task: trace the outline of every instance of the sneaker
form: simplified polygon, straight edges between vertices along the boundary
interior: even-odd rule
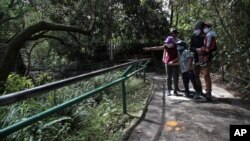
[[[177,96],[178,95],[177,90],[174,90],[174,95]]]
[[[202,92],[199,92],[202,97],[206,99],[206,95]]]
[[[185,98],[186,97],[190,97],[190,94],[188,93],[184,93]]]
[[[195,99],[199,99],[200,94],[196,92],[197,93],[195,93],[193,98]]]
[[[211,102],[212,100],[211,92],[207,92],[205,98],[206,96],[206,100]]]
[[[182,92],[181,91],[178,87],[177,90],[178,92]]]
[[[171,92],[169,91],[167,91],[167,96],[171,96]]]

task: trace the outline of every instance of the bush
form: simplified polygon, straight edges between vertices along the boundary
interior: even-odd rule
[[[35,80],[37,85],[40,85],[45,84],[52,81],[53,79],[51,75],[49,73],[45,72],[46,73],[42,73],[37,76],[36,80]]]
[[[4,95],[5,94],[10,93],[23,90],[26,89],[34,87],[34,85],[31,79],[26,78],[28,77],[23,77],[17,74],[13,73],[11,73],[8,77],[7,81],[5,85]]]
[[[85,141],[94,140],[98,141],[115,140],[119,137],[124,129],[130,122],[132,118],[122,113],[121,90],[120,84],[119,84],[97,94],[81,102],[63,110],[23,129],[10,135],[6,140],[60,140],[73,141],[78,140]],[[6,127],[21,120],[48,109],[58,104],[62,103],[85,93],[114,80],[121,76],[121,72],[114,72],[99,76],[94,78],[61,88],[55,91],[49,92],[48,94],[38,97],[19,102],[9,106],[0,107],[0,122],[1,128]],[[128,111],[137,112],[144,107],[144,103],[147,96],[149,87],[147,83],[143,83],[142,79],[139,79],[135,77],[131,77],[126,81],[127,99]],[[101,98],[97,95],[101,94]]]

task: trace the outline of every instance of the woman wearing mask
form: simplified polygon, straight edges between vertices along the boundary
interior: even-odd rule
[[[178,59],[178,55],[177,48],[175,42],[175,38],[172,36],[168,36],[164,42],[164,45],[160,46],[148,47],[144,48],[145,51],[154,50],[164,50],[165,54],[163,57],[163,61],[165,64],[167,76],[167,84],[168,90],[167,95],[170,96],[171,94],[171,87],[172,79],[173,77],[174,85],[174,95],[178,95],[177,91],[178,89],[178,76],[179,70]]]

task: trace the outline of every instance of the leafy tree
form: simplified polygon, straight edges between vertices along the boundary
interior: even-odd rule
[[[93,28],[95,19],[94,14],[90,15],[92,16],[90,20],[86,19],[86,21],[91,21],[87,24],[90,26],[83,28],[69,25],[65,25],[56,23],[49,22],[39,19],[37,22],[37,19],[33,21],[32,17],[29,22],[31,23],[24,23],[24,25],[25,26],[17,28],[21,31],[15,32],[11,30],[13,32],[8,31],[12,37],[5,37],[4,43],[1,43],[1,46],[6,49],[0,63],[0,70],[1,72],[0,81],[6,81],[7,78],[15,61],[15,57],[17,56],[19,50],[24,47],[26,42],[33,40],[37,40],[43,38],[57,39],[52,35],[51,31],[59,31],[76,32],[80,33],[84,35],[90,35],[91,32]],[[16,2],[16,3],[12,1],[9,3],[5,2],[1,3],[1,7],[6,10],[10,9],[13,13],[19,10],[21,10],[22,15],[21,13],[20,19],[24,20],[30,14],[32,14],[33,10],[38,8],[34,6],[34,2],[24,1]],[[4,14],[1,18],[1,26],[6,24],[7,22],[11,22],[11,20],[15,18],[8,15],[10,14]],[[30,9],[26,10],[25,8],[27,7],[29,6],[35,9]],[[12,10],[8,7],[17,7],[17,9]],[[43,13],[42,11],[41,13],[37,13],[38,15],[42,15]],[[6,21],[5,17],[9,17]],[[19,15],[15,16],[19,18]],[[22,9],[19,8],[20,6]],[[59,21],[58,18],[57,21]],[[25,25],[28,24],[28,26]]]
[[[214,28],[218,35],[218,49],[215,59],[217,65],[227,67],[227,71],[237,76],[246,80],[250,80],[248,76],[250,72],[250,61],[249,57],[250,55],[249,44],[250,38],[249,34],[250,26],[249,22],[250,16],[249,12],[250,0],[224,0],[220,1],[216,0],[207,1],[201,0],[188,0],[190,1],[182,0],[177,0],[173,3],[175,11],[174,19],[176,26],[184,31],[185,37],[189,37],[190,33],[192,33],[193,24],[199,20],[207,21],[212,23]],[[185,39],[188,40],[188,38]]]
[[[4,29],[0,36],[0,48],[7,48],[1,56],[0,69],[1,72],[0,81],[5,82],[14,64],[16,57],[20,49],[29,48],[31,49],[29,51],[25,51],[28,59],[26,59],[28,68],[29,69],[33,61],[28,60],[32,60],[31,55],[34,48],[39,47],[43,44],[48,43],[47,47],[50,51],[54,52],[60,56],[60,58],[65,57],[70,61],[82,62],[84,60],[93,59],[102,60],[107,57],[108,47],[108,42],[111,40],[120,38],[135,41],[143,40],[145,41],[162,40],[168,31],[167,15],[162,9],[162,3],[158,1],[144,0],[145,1],[103,0],[76,0],[72,1],[64,0],[57,1],[53,0],[39,1],[18,1],[12,0],[10,1],[4,0],[0,2],[1,8],[0,26]]]

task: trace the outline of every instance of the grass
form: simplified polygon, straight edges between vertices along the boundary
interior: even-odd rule
[[[123,131],[131,122],[132,118],[122,113],[121,86],[117,84],[116,86],[109,88],[86,100],[63,110],[58,113],[36,123],[10,135],[5,140],[23,141],[27,140],[31,141],[34,140],[38,141],[49,140],[55,141],[59,140],[74,141],[110,141],[117,140]],[[20,102],[7,106],[0,107],[1,128],[5,127],[25,118],[50,108],[98,87],[106,83],[116,79],[121,76],[121,72],[114,72],[103,75],[69,86],[51,92],[46,95]],[[149,83],[143,83],[143,79],[136,77],[131,77],[126,82],[127,102],[128,112],[139,112],[144,106],[146,98],[149,92]]]

